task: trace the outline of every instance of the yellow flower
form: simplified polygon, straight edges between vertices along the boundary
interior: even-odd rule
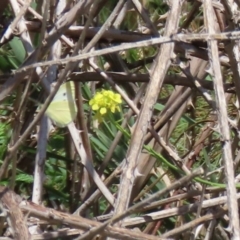
[[[101,91],[96,93],[94,97],[91,99],[89,103],[92,109],[92,110],[96,112],[95,117],[96,118],[100,121],[102,121],[104,115],[105,115],[109,112],[115,113],[117,110],[119,113],[120,109],[120,105],[122,102],[121,95],[110,90],[101,90]]]

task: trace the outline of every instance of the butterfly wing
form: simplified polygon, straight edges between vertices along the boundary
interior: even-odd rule
[[[66,126],[76,118],[77,113],[77,109],[75,101],[75,92],[74,83],[72,82],[69,82],[62,84],[58,91],[53,100],[46,111],[47,116],[53,120],[57,126],[61,127],[65,127]]]
[[[75,89],[74,82],[67,82],[63,84],[62,84],[59,89],[52,101],[53,102],[57,101],[61,101],[66,100],[71,101],[75,100]]]

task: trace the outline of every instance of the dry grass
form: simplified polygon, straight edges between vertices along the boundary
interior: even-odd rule
[[[185,1],[181,0],[169,1],[170,6],[160,1],[112,1],[100,0],[66,1],[66,5],[52,1],[34,1],[10,0],[1,0],[0,17],[3,29],[1,39],[0,74],[0,150],[1,164],[0,171],[1,189],[0,206],[4,214],[0,226],[0,235],[16,239],[179,239],[239,239],[238,193],[239,147],[239,124],[240,74],[238,17],[240,5],[239,1]],[[78,114],[74,122],[63,129],[54,128],[43,114],[60,86],[67,79],[75,82]],[[97,90],[105,88],[120,93],[124,102],[119,113],[111,114],[96,127],[88,102]],[[43,104],[40,111],[29,97]],[[57,82],[53,91],[49,91],[51,82]],[[27,196],[27,201],[19,197]]]

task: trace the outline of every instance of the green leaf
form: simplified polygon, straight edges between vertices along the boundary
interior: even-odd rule
[[[23,174],[18,174],[16,177],[16,181],[19,182],[29,183],[33,183],[33,176],[31,175],[26,174],[22,173]]]
[[[26,56],[26,52],[21,40],[17,37],[14,37],[9,43],[9,44],[11,47],[14,54],[14,56],[17,60],[19,64],[18,65],[22,64],[24,61]]]

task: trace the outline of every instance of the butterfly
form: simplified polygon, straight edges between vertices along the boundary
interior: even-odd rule
[[[77,107],[75,101],[75,87],[74,82],[70,81],[65,83],[61,85],[58,91],[47,109],[45,113],[58,127],[65,127],[75,119],[77,114]]]

